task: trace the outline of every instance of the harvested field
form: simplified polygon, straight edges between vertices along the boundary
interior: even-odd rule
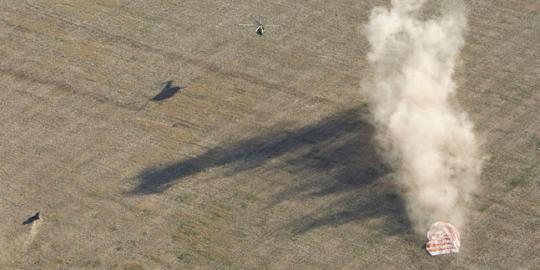
[[[370,46],[361,30],[373,7],[390,4],[384,0],[292,1],[43,0],[36,1],[0,0],[0,123],[0,204],[0,269],[443,269],[537,269],[540,265],[540,74],[540,2],[533,0],[466,0],[469,25],[455,78],[458,82],[458,101],[474,122],[487,157],[469,225],[462,231],[463,249],[458,255],[429,257],[421,247],[426,238],[413,233],[401,195],[391,179],[392,170],[382,160],[373,141],[374,127],[368,123],[370,109],[358,89],[367,67],[366,54]],[[262,16],[264,23],[277,24],[259,38],[252,28],[237,25],[250,22],[250,15]],[[39,210],[43,219],[31,226],[20,223]],[[426,16],[433,15],[434,5],[426,6]]]

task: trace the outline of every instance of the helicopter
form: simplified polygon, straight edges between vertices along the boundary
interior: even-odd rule
[[[253,16],[251,16],[252,22],[252,24],[240,24],[238,25],[245,26],[254,26],[256,27],[255,32],[257,35],[261,36],[263,35],[265,31],[265,25],[264,25],[258,20]],[[266,25],[266,26],[271,27],[280,26],[278,25]]]

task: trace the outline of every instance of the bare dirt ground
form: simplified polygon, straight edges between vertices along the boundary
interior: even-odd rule
[[[365,57],[369,48],[361,29],[375,5],[389,5],[389,1],[363,1],[353,0],[278,1],[66,0],[1,0],[0,5],[0,132],[0,269],[508,269],[538,269],[540,265],[540,178],[540,47],[540,3],[535,0],[467,0],[469,25],[461,62],[455,75],[459,85],[458,101],[476,123],[477,132],[485,141],[484,150],[489,155],[481,181],[482,191],[476,199],[469,225],[463,232],[463,250],[459,255],[430,258],[421,248],[424,237],[413,234],[402,199],[389,178],[390,170],[376,153],[372,140],[373,128],[367,121],[369,110],[357,89],[367,66]],[[262,16],[266,23],[278,25],[259,38],[252,28],[237,25],[248,22],[251,14]],[[37,210],[42,212],[42,220],[33,226],[20,224]],[[152,102],[169,80],[173,81],[159,99]]]

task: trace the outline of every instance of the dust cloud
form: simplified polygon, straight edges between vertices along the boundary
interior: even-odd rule
[[[32,223],[30,231],[27,236],[24,242],[23,248],[25,251],[28,250],[28,249],[33,242],[37,235],[39,231],[39,228],[42,222],[41,220],[37,220]]]
[[[473,125],[466,113],[460,110],[455,99],[456,84],[453,79],[453,73],[458,55],[464,44],[463,32],[466,28],[466,17],[464,5],[459,1],[449,1],[441,7],[440,13],[435,18],[421,19],[421,11],[427,0],[391,0],[391,8],[379,7],[374,8],[369,21],[365,26],[365,33],[372,48],[367,57],[369,64],[369,73],[362,85],[362,93],[367,97],[377,131],[377,141],[383,155],[394,170],[396,179],[402,190],[407,203],[407,211],[418,232],[424,233],[431,223],[438,221],[447,221],[459,227],[463,226],[466,218],[467,206],[477,188],[477,183],[482,167],[482,157],[479,150],[479,142],[473,131]]]

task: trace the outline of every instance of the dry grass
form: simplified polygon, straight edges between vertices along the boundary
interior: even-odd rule
[[[456,78],[459,83],[458,102],[472,116],[489,156],[481,182],[482,188],[464,233],[464,249],[460,255],[429,258],[421,248],[424,238],[411,233],[402,198],[391,182],[391,172],[377,155],[372,140],[373,129],[365,120],[370,110],[357,92],[366,64],[367,43],[360,30],[375,5],[389,4],[383,0],[297,1],[77,1],[59,0],[29,1],[5,1],[0,4],[0,115],[1,119],[0,170],[0,269],[414,269],[446,267],[453,269],[532,269],[539,264],[538,249],[539,205],[540,101],[538,59],[539,2],[534,0],[468,0],[469,29]],[[265,23],[282,25],[268,30],[266,37],[257,37],[252,29],[236,26],[248,22],[251,14],[263,16]],[[19,224],[38,209],[45,218],[30,246],[23,247],[31,228]],[[169,79],[186,89],[161,102],[149,102]]]

